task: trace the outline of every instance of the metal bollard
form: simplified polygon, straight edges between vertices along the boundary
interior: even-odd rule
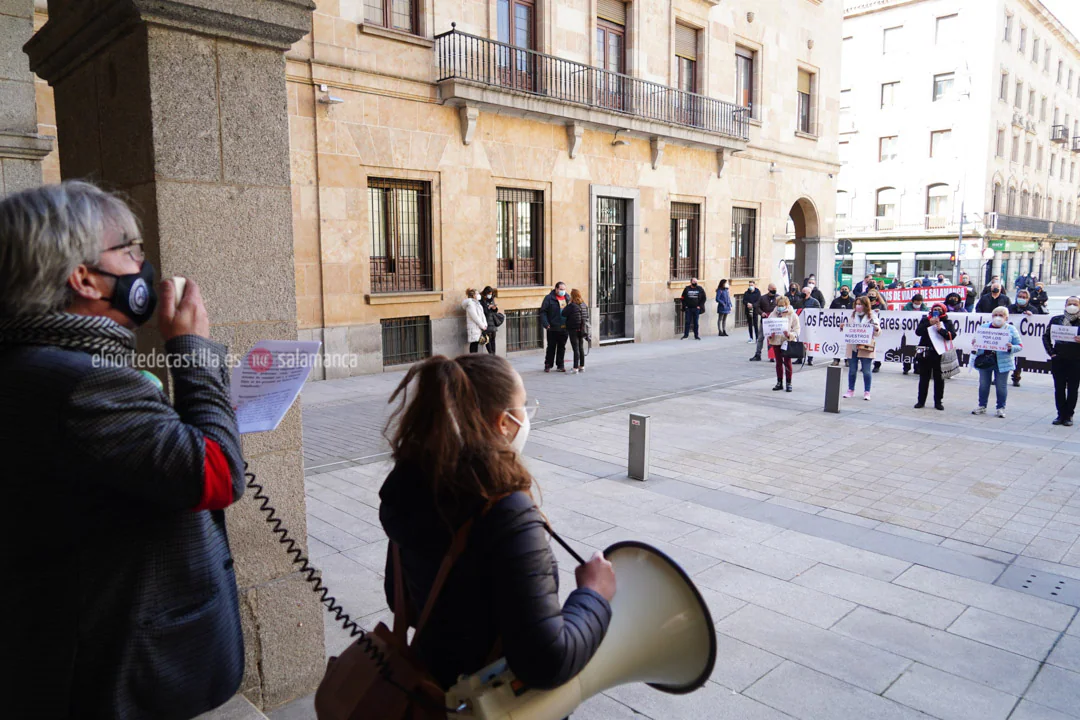
[[[628,469],[628,478],[644,481],[648,479],[650,459],[650,439],[649,422],[650,416],[630,413],[629,436]]]
[[[842,366],[835,366],[831,365],[826,368],[827,375],[826,380],[824,410],[825,412],[836,413],[840,413],[840,401],[843,370]]]

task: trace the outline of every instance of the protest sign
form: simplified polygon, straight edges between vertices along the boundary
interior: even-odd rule
[[[868,345],[873,343],[874,333],[874,326],[870,323],[862,323],[848,322],[843,329],[843,342],[848,345]]]
[[[922,350],[919,346],[920,339],[915,330],[926,313],[898,311],[882,311],[879,315],[881,333],[875,340],[879,358],[888,363],[911,362]],[[800,317],[802,325],[800,337],[811,355],[831,358],[844,356],[846,344],[841,326],[851,322],[851,312],[847,310],[811,310],[802,310]],[[1010,322],[1018,330],[1023,347],[1017,357],[1025,371],[1049,372],[1049,360],[1042,343],[1043,333],[1051,332],[1050,315],[1013,315]],[[990,313],[949,313],[947,317],[957,325],[956,349],[961,353],[963,363],[971,350],[972,340],[978,328],[991,320]]]
[[[910,301],[915,294],[921,294],[924,302],[932,304],[938,302],[943,302],[949,293],[958,293],[962,299],[966,297],[967,288],[963,286],[941,285],[942,286],[918,287],[880,290],[879,292],[884,301],[888,303],[891,309],[899,309],[904,304]]]
[[[1011,342],[1011,337],[1008,329],[1004,328],[984,327],[980,327],[975,333],[972,339],[971,346],[971,350],[1002,351],[1006,352],[1010,350]]]
[[[1051,343],[1062,342],[1076,342],[1078,326],[1056,325],[1050,325]]]
[[[235,409],[240,433],[275,430],[295,400],[317,360],[321,342],[259,341],[247,354],[241,363],[232,369],[231,384],[232,403]]]
[[[788,320],[781,318],[762,318],[762,332],[765,337],[784,334],[787,330],[788,326]]]

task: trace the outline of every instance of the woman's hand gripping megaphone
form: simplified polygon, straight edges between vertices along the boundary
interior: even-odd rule
[[[590,589],[598,593],[610,602],[614,597],[616,590],[616,579],[612,564],[605,558],[602,552],[598,550],[587,563],[579,565],[575,570],[575,574],[578,587]]]

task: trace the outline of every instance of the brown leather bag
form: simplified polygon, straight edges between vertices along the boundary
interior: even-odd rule
[[[453,565],[464,550],[473,521],[469,519],[455,534],[434,581],[411,642],[407,638],[409,613],[399,548],[391,542],[394,573],[394,626],[392,631],[383,623],[351,645],[338,657],[331,657],[315,696],[315,707],[318,720],[446,720],[445,692],[411,650],[423,629]]]

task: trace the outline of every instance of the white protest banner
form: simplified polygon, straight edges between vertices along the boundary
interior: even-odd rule
[[[242,363],[232,369],[231,384],[232,403],[235,408],[240,434],[274,430],[295,400],[312,369],[318,361],[319,342],[271,341],[259,341],[245,356]]]
[[[1051,343],[1062,342],[1076,342],[1078,326],[1054,325],[1050,325]]]
[[[870,323],[864,323],[848,322],[843,329],[843,342],[848,345],[868,345],[873,343],[874,333],[874,326]]]
[[[766,338],[772,335],[782,335],[787,331],[788,325],[788,320],[781,318],[762,318],[762,333]]]
[[[898,309],[911,300],[916,293],[922,295],[924,302],[932,304],[936,302],[943,302],[949,293],[957,292],[963,300],[966,296],[967,289],[963,286],[941,285],[941,286],[905,288],[879,291],[883,299],[889,304],[890,308]]]
[[[975,332],[971,342],[971,350],[1002,351],[1006,352],[1010,350],[1011,342],[1011,336],[1007,328],[981,327]]]
[[[911,362],[924,350],[918,347],[921,339],[915,332],[925,312],[884,311],[878,314],[881,333],[875,340],[878,358],[888,363]],[[800,337],[810,355],[831,358],[844,356],[845,343],[841,326],[851,321],[851,310],[802,310],[800,317],[802,325]],[[1013,326],[1018,330],[1023,347],[1018,356],[1021,368],[1035,372],[1049,372],[1049,359],[1045,352],[1042,341],[1043,334],[1050,331],[1049,315],[1013,315],[1010,319]],[[955,345],[964,363],[971,350],[972,339],[978,328],[991,320],[991,314],[948,313],[948,318],[955,323],[957,331]]]

